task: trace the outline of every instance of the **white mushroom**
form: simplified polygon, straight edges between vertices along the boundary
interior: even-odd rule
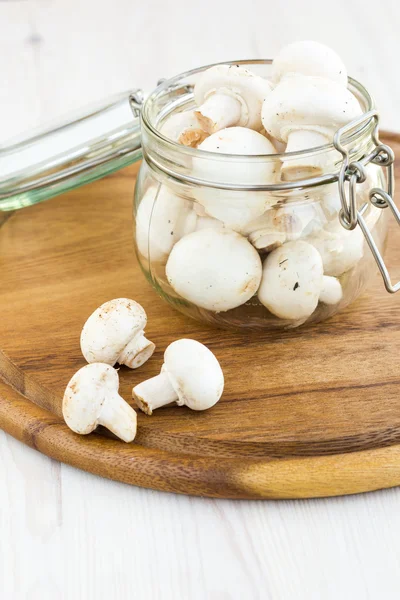
[[[197,341],[189,339],[180,339],[169,345],[164,354],[164,363],[159,375],[143,382],[133,388],[132,393],[133,398],[140,409],[150,416],[155,409],[175,402],[180,406],[185,405],[191,409],[197,411],[205,410],[214,406],[221,396],[224,388],[224,376],[219,363],[214,354],[205,346]]]
[[[237,125],[259,131],[262,127],[261,120],[261,111],[262,103],[272,89],[270,82],[263,78],[238,65],[218,65],[208,69],[202,73],[195,84],[194,93],[195,102],[199,107],[195,114],[203,130],[209,133],[214,133],[224,128]]]
[[[208,135],[201,127],[199,122],[194,113],[195,112],[191,110],[173,114],[167,118],[167,119],[160,128],[160,131],[165,137],[189,147],[197,147]]]
[[[62,411],[65,421],[69,428],[79,434],[86,435],[95,430],[98,425],[104,426],[125,442],[130,442],[136,437],[137,417],[136,413],[118,393],[119,385],[118,373],[110,365],[99,363],[93,363],[81,368],[72,378],[68,384],[63,399]]]
[[[343,62],[336,52],[323,44],[313,41],[306,41],[294,42],[284,47],[278,54],[273,61],[272,66],[272,80],[274,84],[278,84],[285,76],[293,74],[299,74],[310,76],[322,77],[336,82],[347,87],[347,71]]]
[[[140,254],[153,262],[165,262],[174,244],[183,236],[195,230],[197,218],[191,206],[191,202],[173,193],[168,187],[164,186],[151,186],[143,196],[138,207],[135,220],[136,224],[136,242]]]
[[[240,155],[268,155],[275,154],[275,149],[269,140],[257,132],[243,127],[231,127],[218,132],[210,136],[200,144],[199,149],[212,153],[236,155],[228,158],[209,156],[193,158],[193,173],[195,177],[211,182],[247,185],[273,183],[277,169],[277,161],[254,158],[250,159]],[[270,203],[275,201],[270,195],[264,192],[252,192],[210,188],[204,187],[195,187],[192,192],[198,203],[204,207],[207,214],[222,221],[229,228],[240,232],[247,223],[261,215],[266,209]]]
[[[337,184],[326,186],[325,194],[323,198],[322,207],[329,221],[321,230],[314,232],[307,237],[307,241],[316,247],[322,256],[325,275],[338,277],[356,266],[363,256],[364,246],[364,237],[360,226],[351,231],[344,229],[339,220],[341,205]],[[382,169],[372,164],[366,166],[367,176],[366,181],[357,185],[357,204],[359,208],[367,202],[368,209],[363,216],[368,228],[373,231],[383,212],[369,203],[369,192],[372,188],[381,186]]]
[[[257,249],[264,252],[270,252],[275,249],[283,245],[287,240],[287,234],[282,231],[275,230],[272,228],[267,227],[263,228],[258,228],[249,234],[248,238],[252,245]]]
[[[317,77],[308,77],[299,75],[284,78],[281,82],[265,100],[262,111],[262,118],[265,129],[275,138],[287,142],[286,153],[314,149],[332,142],[333,136],[337,129],[360,115],[362,111],[357,99],[347,88],[333,81]],[[282,166],[282,180],[292,180],[306,178],[321,174],[330,162],[334,162],[336,157],[334,152],[325,152],[309,153],[301,157],[285,157]]]
[[[318,251],[322,258],[324,269],[324,273],[329,276],[338,277],[355,266],[359,262],[363,255],[363,249],[364,239],[362,231],[359,226],[350,231],[343,228],[338,218],[328,223],[324,228],[309,236],[306,241],[314,246]]]
[[[281,247],[271,252],[264,261],[262,281],[258,293],[258,297],[261,303],[276,316],[285,319],[296,320],[308,318],[314,311],[317,306],[323,284],[323,267],[321,257],[314,247],[303,241],[287,242]]]
[[[196,305],[214,312],[226,311],[246,303],[256,292],[260,283],[262,267],[259,255],[250,243],[242,236],[228,229],[220,228],[218,229],[204,229],[190,234],[181,239],[174,247],[169,257],[166,267],[166,273],[169,283],[178,294]]]
[[[323,279],[322,289],[321,290],[319,300],[323,303],[329,305],[333,305],[338,304],[341,300],[343,296],[343,292],[341,284],[339,280],[334,277],[328,276],[324,276]]]
[[[305,236],[314,231],[320,229],[325,221],[324,215],[318,203],[297,204],[293,202],[275,209],[270,209],[257,219],[247,224],[242,231],[243,235],[248,235],[249,240],[258,250],[270,251],[280,246],[287,241],[293,241]]]
[[[87,362],[92,363],[99,362],[108,364],[112,366],[117,363],[125,365],[131,368],[138,368],[152,356],[156,345],[144,336],[144,329],[147,323],[147,316],[142,306],[133,300],[121,298],[108,301],[95,310],[87,320],[82,330],[80,342],[82,352]]]

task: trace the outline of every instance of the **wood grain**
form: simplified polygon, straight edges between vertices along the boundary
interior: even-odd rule
[[[181,316],[163,302],[142,276],[134,255],[131,226],[131,201],[137,165],[103,180],[43,204],[14,214],[2,227],[0,239],[0,267],[2,272],[0,370],[5,382],[0,389],[0,426],[17,438],[58,460],[131,484],[184,493],[223,497],[273,498],[323,496],[357,492],[400,484],[400,405],[398,401],[399,377],[393,348],[397,341],[399,325],[399,298],[385,294],[380,278],[376,277],[368,295],[331,320],[309,328],[277,333],[220,332]],[[173,406],[157,411],[151,418],[139,413],[136,443],[125,445],[101,433],[82,438],[69,431],[61,420],[61,399],[68,380],[84,362],[79,350],[79,335],[83,323],[92,310],[106,300],[118,296],[134,297],[147,309],[149,322],[146,335],[158,345],[154,358],[137,371],[120,369],[121,394],[129,400],[132,385],[160,371],[163,351],[170,342],[180,337],[192,337],[206,343],[220,360],[227,381],[223,398],[212,410],[199,413]],[[400,245],[394,236],[389,256],[391,266],[399,263]],[[400,147],[398,138],[386,136],[396,152]]]

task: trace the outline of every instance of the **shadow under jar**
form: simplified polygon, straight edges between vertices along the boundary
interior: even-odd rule
[[[340,220],[342,205],[337,181],[343,159],[342,155],[332,144],[298,153],[261,155],[237,155],[212,153],[178,144],[164,137],[159,130],[171,114],[194,108],[193,87],[202,68],[164,82],[147,98],[143,106],[141,120],[143,160],[135,190],[134,211],[136,252],[143,272],[160,295],[177,309],[194,318],[223,327],[266,329],[292,328],[326,319],[350,304],[363,292],[371,275],[376,272],[376,264],[359,225],[351,230],[344,229]],[[382,255],[386,243],[388,213],[368,201],[371,188],[386,188],[384,168],[371,162],[365,166],[366,180],[357,184],[356,204]],[[349,129],[341,141],[352,163],[370,154],[376,146],[373,137],[374,119],[367,120]],[[306,180],[284,181],[281,169],[283,160],[295,166],[311,156],[320,169],[316,176]],[[365,114],[375,108],[368,92],[356,81],[349,79],[349,88],[358,99]],[[258,75],[269,77],[270,61],[243,61],[242,64]],[[332,295],[324,293],[322,279],[335,287]],[[289,310],[282,309],[288,295]],[[349,182],[344,185],[345,194],[349,194]]]

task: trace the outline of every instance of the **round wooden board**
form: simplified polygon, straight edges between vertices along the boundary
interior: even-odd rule
[[[18,439],[53,458],[103,476],[144,487],[197,495],[238,498],[301,498],[355,493],[400,485],[400,396],[397,347],[400,337],[400,296],[386,294],[380,277],[376,276],[367,295],[333,319],[309,328],[273,334],[216,330],[185,318],[163,302],[142,276],[132,248],[131,205],[137,167],[131,167],[112,176],[38,206],[19,211],[3,223],[0,230],[1,293],[0,386],[0,427]],[[73,373],[84,364],[79,347],[80,330],[87,316],[102,302],[117,296],[133,297],[145,307],[149,321],[146,335],[158,345],[154,357],[139,370],[120,369],[120,393],[129,401],[132,385],[159,372],[165,347],[179,337],[192,337],[208,345],[222,363],[226,381],[224,396],[214,408],[201,414],[177,406],[160,409],[151,417],[138,414],[138,436],[133,444],[124,444],[101,431],[81,438],[70,431],[61,420],[62,392]],[[387,257],[390,267],[400,265],[400,234],[393,232]],[[400,152],[400,137],[387,133],[384,139]]]

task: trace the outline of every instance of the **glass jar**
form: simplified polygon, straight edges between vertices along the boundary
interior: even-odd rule
[[[361,229],[345,230],[339,219],[342,205],[336,180],[342,163],[342,155],[331,145],[300,153],[257,156],[224,155],[186,147],[165,138],[160,132],[161,127],[171,114],[194,107],[193,86],[203,69],[199,69],[162,83],[147,99],[142,110],[142,147],[144,156],[135,190],[134,212],[136,253],[144,274],[162,298],[187,315],[222,327],[289,328],[326,319],[353,302],[362,292],[375,268],[374,258],[368,249]],[[369,189],[385,187],[383,168],[371,163],[365,167],[368,178],[357,186],[357,210],[363,209],[363,217],[376,242],[379,252],[383,253],[387,232],[387,214],[369,202]],[[372,133],[374,124],[371,120],[349,133],[343,142],[353,162],[371,153],[374,147]],[[317,177],[304,181],[281,181],[281,165],[283,160],[296,166],[311,155],[316,163],[323,164],[324,177]],[[338,293],[326,298],[321,289],[322,273],[320,268],[314,279],[310,270],[314,268],[306,247],[298,242],[307,242],[321,254],[324,274],[337,280]],[[349,88],[358,98],[365,113],[373,109],[371,97],[361,85],[351,79]],[[266,61],[242,61],[250,70],[265,77],[269,75],[270,63]],[[285,260],[288,242],[294,252],[307,251],[303,262],[299,256],[292,267],[305,273],[288,273],[292,260]],[[281,293],[282,279],[285,293]]]
[[[144,274],[162,298],[187,315],[219,326],[275,329],[296,327],[328,318],[355,300],[363,292],[377,262],[388,292],[398,291],[400,284],[392,285],[382,258],[386,240],[389,211],[381,210],[389,206],[400,224],[400,214],[393,202],[393,152],[378,140],[378,116],[368,91],[360,84],[349,77],[349,87],[358,99],[364,115],[337,132],[332,144],[297,153],[249,156],[212,153],[178,144],[163,136],[159,129],[171,115],[194,106],[193,85],[207,66],[161,82],[143,103],[140,91],[121,94],[64,121],[0,148],[0,215],[41,201],[104,176],[144,156],[135,189],[134,212],[136,254]],[[255,73],[268,78],[271,66],[269,59],[231,63],[245,66]],[[300,179],[302,163],[311,158],[319,173],[306,180]],[[281,168],[283,161],[300,175],[283,181]]]

